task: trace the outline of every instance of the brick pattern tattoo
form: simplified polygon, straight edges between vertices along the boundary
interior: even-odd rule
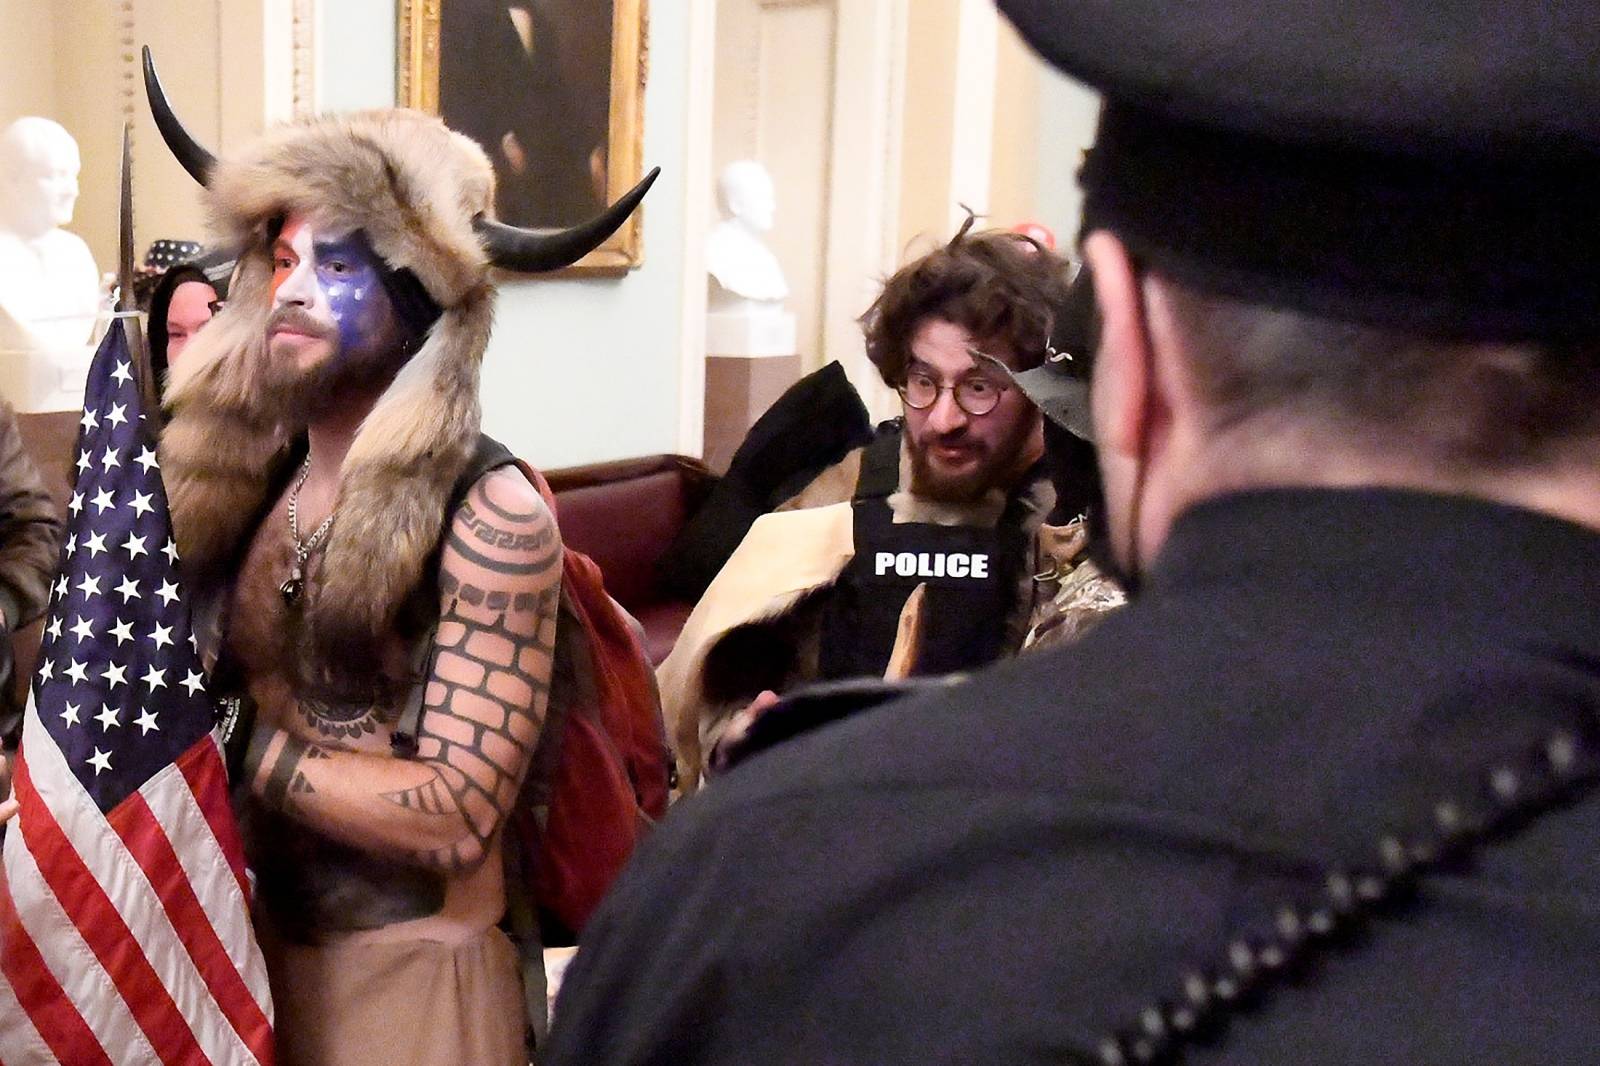
[[[417,758],[434,766],[437,776],[414,787],[382,794],[387,801],[421,814],[464,819],[471,840],[419,856],[426,865],[455,873],[484,859],[490,842],[513,803],[544,719],[555,639],[561,559],[560,542],[548,511],[510,512],[489,497],[485,482],[476,487],[461,507],[448,538],[440,580],[445,605],[436,633],[433,671],[424,696],[424,710],[419,729]]]

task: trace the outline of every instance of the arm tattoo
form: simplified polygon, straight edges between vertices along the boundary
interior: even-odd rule
[[[381,703],[369,704],[341,702],[303,696],[295,704],[299,716],[315,729],[320,736],[332,742],[338,742],[374,733],[379,724],[386,724],[398,717],[398,709]]]
[[[314,793],[314,789],[300,768],[302,761],[329,758],[328,753],[320,747],[308,743],[289,733],[283,733],[284,741],[262,789],[261,798],[264,805],[273,810],[287,811],[291,805],[290,794],[305,795]]]
[[[472,563],[507,576],[530,576],[543,574],[559,563],[561,555],[553,527],[548,521],[532,532],[503,528],[507,525],[525,526],[536,516],[532,513],[511,515],[495,506],[480,489],[461,504],[458,523],[467,525],[470,531],[466,536],[453,524],[447,543],[450,548]],[[498,520],[483,516],[472,506],[475,497],[489,513],[507,516]],[[532,558],[509,560],[502,555],[503,550],[531,554]],[[491,554],[483,552],[484,547],[502,550]]]
[[[382,794],[387,801],[419,813],[462,818],[471,839],[421,855],[427,865],[454,872],[481,860],[514,799],[544,719],[556,628],[561,550],[553,523],[543,510],[516,515],[493,503],[480,484],[459,512],[446,546],[471,568],[488,572],[470,579],[443,569],[439,584],[447,605],[436,631],[434,668],[426,690],[417,755],[433,765],[437,776],[417,786]]]

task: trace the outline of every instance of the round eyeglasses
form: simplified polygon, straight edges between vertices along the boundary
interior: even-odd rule
[[[942,385],[930,375],[919,371],[911,371],[897,390],[906,405],[914,410],[924,410],[933,406],[941,393],[947,390],[952,392],[957,406],[968,415],[976,417],[985,415],[993,411],[1009,386],[981,375],[970,375],[962,378],[953,385]]]

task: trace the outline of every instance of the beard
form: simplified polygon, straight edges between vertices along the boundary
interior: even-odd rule
[[[931,440],[908,439],[908,449],[911,465],[911,487],[913,492],[922,497],[952,503],[968,502],[982,495],[997,478],[997,465],[992,454],[980,444],[973,445],[977,450],[977,462],[969,469],[954,473],[938,466],[931,458],[930,451],[935,444],[954,444],[939,437]]]
[[[377,345],[363,353],[347,353],[343,350],[337,330],[291,305],[275,309],[267,320],[268,348],[262,387],[274,408],[293,422],[305,422],[348,403],[352,396],[379,392],[391,382],[409,355],[403,344]],[[272,331],[282,326],[304,333],[327,346],[327,353],[311,366],[298,366],[293,352],[279,354],[271,337]]]
[[[953,433],[943,434],[926,433],[920,436],[907,427],[904,432],[911,472],[911,490],[919,496],[948,503],[966,503],[974,501],[992,489],[1009,489],[1020,472],[1019,467],[1026,444],[1035,427],[1029,420],[1022,419],[1013,433],[993,443],[973,435],[964,428]],[[940,446],[969,449],[974,461],[959,470],[950,470],[933,459],[933,449]]]

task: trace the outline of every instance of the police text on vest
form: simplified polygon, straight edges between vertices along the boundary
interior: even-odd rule
[[[982,553],[894,552],[876,552],[875,557],[875,575],[885,576],[891,573],[900,577],[939,578],[944,577],[986,579],[989,573],[989,556]]]

